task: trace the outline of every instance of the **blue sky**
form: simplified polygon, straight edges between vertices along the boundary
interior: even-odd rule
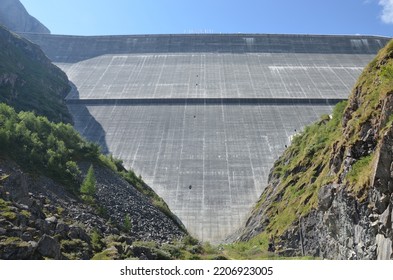
[[[335,34],[360,34],[381,35],[393,37],[393,0],[110,0],[21,0],[29,13],[37,18],[51,30],[53,34],[92,35],[146,34],[190,33],[264,33]]]

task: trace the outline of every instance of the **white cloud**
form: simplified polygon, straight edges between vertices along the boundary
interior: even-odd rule
[[[393,24],[393,0],[379,0],[379,5],[383,7],[381,18],[383,22],[389,24]]]

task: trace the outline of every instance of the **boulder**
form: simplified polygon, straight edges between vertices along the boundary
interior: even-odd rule
[[[59,242],[52,237],[45,234],[41,237],[41,238],[38,243],[37,250],[42,256],[51,258],[56,259],[61,259],[60,245]]]
[[[69,231],[69,235],[68,233],[69,238],[74,239],[79,239],[85,241],[85,242],[90,244],[91,240],[90,236],[86,233],[86,231],[79,227],[75,226],[70,226]]]

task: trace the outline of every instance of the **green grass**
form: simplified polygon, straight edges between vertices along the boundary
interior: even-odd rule
[[[21,239],[22,238],[16,237],[8,237],[0,241],[0,247],[3,246],[9,246],[24,247],[28,247],[29,245],[30,244],[26,242]]]
[[[0,198],[0,217],[2,217],[8,220],[12,221],[16,219],[17,218],[17,214],[11,210],[10,205],[11,207],[11,203]]]
[[[315,258],[311,256],[305,256],[289,257],[281,256],[276,253],[268,252],[269,237],[267,233],[265,232],[257,236],[246,242],[237,242],[232,244],[224,245],[223,248],[222,253],[227,259],[240,260],[284,260],[288,259],[297,260],[310,260]]]
[[[11,203],[6,201],[1,198],[0,199],[0,210],[3,211],[6,209],[8,209],[8,205],[9,207]]]
[[[373,155],[369,155],[362,158],[357,161],[352,165],[352,169],[347,174],[346,178],[351,187],[352,192],[356,193],[355,194],[359,193],[362,189],[369,186],[371,177],[371,174],[373,170],[372,167]]]
[[[92,259],[93,260],[112,260],[116,259],[118,255],[116,250],[105,250],[101,252],[94,255]]]
[[[3,211],[5,212],[1,212],[0,215],[2,217],[8,220],[11,220],[12,221],[16,219],[17,217],[16,213],[9,211]]]
[[[29,211],[25,210],[21,210],[20,214],[26,218],[30,218],[31,217],[31,213]]]
[[[73,260],[77,260],[87,256],[83,256],[84,252],[89,252],[89,246],[86,242],[79,239],[71,239],[73,240],[62,239],[60,242],[62,254],[66,256],[68,259]]]

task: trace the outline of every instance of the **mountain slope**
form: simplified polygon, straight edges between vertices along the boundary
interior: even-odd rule
[[[65,104],[64,99],[70,88],[67,76],[49,60],[38,46],[12,33],[0,26],[0,101],[8,104],[14,107],[17,111],[26,110],[35,111],[37,114],[46,116],[52,121],[72,122],[72,118]]]
[[[323,116],[320,121],[306,128],[301,134],[294,137],[291,145],[278,160],[271,171],[268,186],[261,196],[238,240],[254,244],[262,244],[265,249],[288,256],[310,255],[317,257],[335,259],[391,259],[393,234],[392,223],[393,195],[393,152],[391,148],[393,144],[393,42],[391,41],[366,68],[359,79],[348,101],[337,105],[332,116]]]
[[[0,3],[0,25],[4,25],[9,29],[15,32],[21,32],[44,33],[50,33],[49,29],[47,28],[40,22],[35,18],[30,15],[26,10],[22,3],[18,0],[2,0]]]

